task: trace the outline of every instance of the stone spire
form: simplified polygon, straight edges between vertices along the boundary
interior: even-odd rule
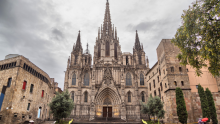
[[[149,68],[149,64],[148,55],[146,60],[147,64],[148,69]]]
[[[85,52],[87,54],[89,54],[88,43],[87,44],[87,48]]]
[[[142,47],[141,47],[138,35],[137,31],[136,29],[136,33],[135,44],[135,48],[137,51],[142,50]]]
[[[81,42],[80,31],[79,31],[76,43],[76,45],[75,45],[73,50],[76,51],[82,50]]]
[[[106,35],[111,36],[112,34],[112,27],[110,13],[109,4],[108,0],[107,0],[106,5],[105,15],[104,19],[103,28],[103,35],[106,36]]]
[[[67,62],[67,68],[71,67],[70,66],[70,55]]]

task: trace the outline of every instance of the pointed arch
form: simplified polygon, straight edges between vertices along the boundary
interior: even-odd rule
[[[98,43],[98,58],[102,57],[101,56],[101,45],[102,44]]]
[[[72,77],[72,85],[76,85],[76,74],[74,73]]]
[[[117,58],[117,43],[115,43],[114,46],[114,54],[116,60]]]
[[[140,77],[140,85],[144,85],[144,76],[141,72]]]
[[[89,78],[89,73],[87,73],[89,72],[85,73],[84,78],[84,86],[89,86],[90,76]]]
[[[108,41],[106,41],[106,46],[105,44],[106,48],[106,57],[109,57],[110,55],[110,46]]]
[[[126,84],[127,86],[131,86],[132,85],[132,81],[131,74],[128,72],[126,75]]]

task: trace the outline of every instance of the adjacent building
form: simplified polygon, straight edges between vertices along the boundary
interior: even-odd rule
[[[51,101],[55,94],[55,90],[54,79],[51,79],[47,73],[46,73],[34,64],[28,59],[21,55],[10,54],[5,57],[5,59],[0,61],[0,89],[1,93],[0,98],[0,123],[2,124],[21,123],[33,120],[38,123],[44,120],[52,117],[53,116],[49,113],[50,109],[48,104]]]

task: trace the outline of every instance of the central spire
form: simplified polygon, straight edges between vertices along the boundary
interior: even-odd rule
[[[103,28],[103,32],[104,36],[109,35],[107,36],[112,36],[112,29],[111,18],[110,13],[109,4],[108,0],[107,0],[106,5],[105,15],[104,19]]]

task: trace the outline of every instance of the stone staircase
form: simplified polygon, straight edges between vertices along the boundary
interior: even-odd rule
[[[71,124],[142,124],[142,122],[140,121],[136,122],[138,121],[129,121],[127,122],[119,118],[107,118],[107,121],[105,117],[101,117],[99,118],[95,118],[94,120],[90,121],[85,121],[81,120],[83,121],[74,122]]]

